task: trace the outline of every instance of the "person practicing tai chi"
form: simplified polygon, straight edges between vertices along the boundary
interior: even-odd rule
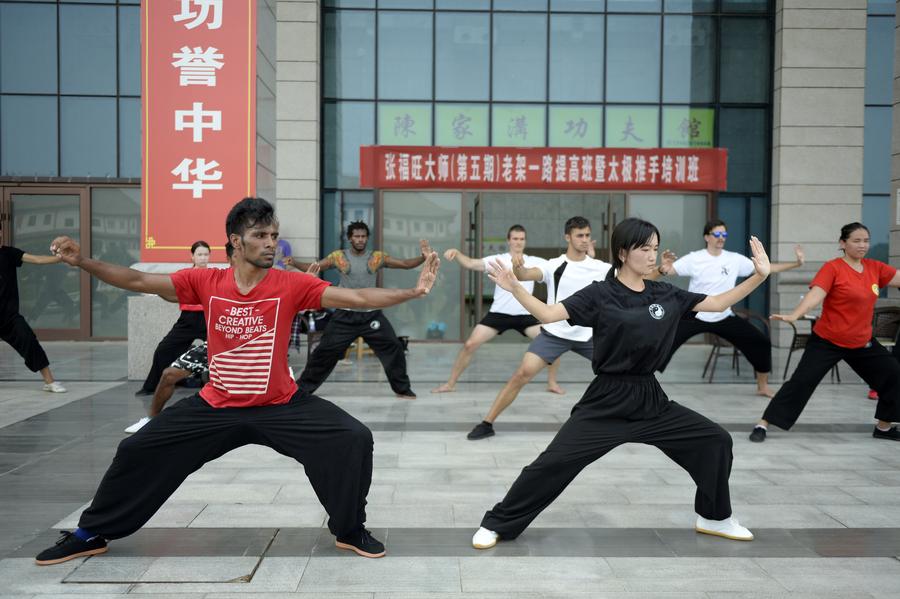
[[[20,312],[17,270],[24,263],[38,265],[56,264],[60,262],[60,257],[29,254],[18,248],[0,244],[0,338],[12,347],[25,361],[26,367],[33,372],[39,372],[44,380],[43,391],[54,393],[64,393],[68,390],[53,377],[49,364],[49,360],[34,332]]]
[[[381,310],[368,307],[336,310],[324,331],[323,337],[309,359],[298,381],[301,390],[312,394],[324,382],[355,339],[361,336],[379,359],[392,389],[399,398],[415,399],[407,372],[404,346]],[[432,252],[426,240],[420,240],[421,255],[411,259],[400,259],[394,258],[381,251],[367,249],[370,234],[368,226],[362,221],[349,223],[346,234],[351,246],[349,250],[336,250],[317,263],[321,271],[336,267],[340,274],[340,287],[350,289],[375,287],[378,269],[385,268],[412,269],[422,264]],[[308,264],[286,260],[286,263],[302,270],[308,269]]]
[[[710,295],[721,293],[734,287],[738,278],[750,276],[754,271],[754,263],[743,255],[724,249],[728,234],[725,222],[716,218],[706,223],[702,234],[707,248],[692,252],[676,260],[671,252],[664,252],[661,266],[649,278],[654,278],[660,274],[690,277],[689,291]],[[659,371],[663,371],[674,353],[690,338],[700,333],[713,333],[733,344],[748,359],[756,372],[757,394],[768,397],[775,395],[768,385],[769,374],[772,366],[772,347],[770,339],[746,319],[736,316],[730,307],[722,312],[700,312],[689,315],[679,323],[671,352]],[[800,267],[804,264],[804,252],[799,244],[795,248],[796,262],[770,264],[772,274]]]
[[[131,291],[156,294],[170,301],[202,305],[209,326],[208,345],[210,380],[200,392],[163,411],[138,432],[122,441],[88,508],[82,514],[75,532],[64,531],[55,545],[37,554],[36,563],[46,565],[107,552],[107,541],[128,536],[142,527],[187,477],[208,462],[249,443],[267,446],[300,462],[328,516],[327,524],[339,547],[366,557],[382,557],[386,549],[364,528],[366,497],[371,483],[373,439],[368,428],[335,405],[319,397],[298,391],[288,369],[287,350],[292,319],[300,309],[386,307],[429,294],[440,262],[435,252],[428,255],[414,289],[339,289],[316,277],[273,269],[279,226],[272,205],[260,198],[244,198],[233,207],[226,218],[227,239],[234,249],[234,267],[226,269],[185,269],[169,275],[149,274],[83,257],[77,243],[66,237],[55,238],[50,249],[66,263],[81,268],[106,283]]]
[[[673,343],[679,318],[689,311],[719,312],[736,303],[761,284],[769,274],[769,260],[761,243],[754,237],[750,242],[756,273],[735,288],[711,297],[644,278],[655,269],[660,236],[656,227],[649,222],[629,217],[614,228],[610,248],[614,270],[604,281],[594,283],[556,304],[548,305],[527,293],[510,271],[497,262],[490,277],[505,288],[544,324],[563,320],[592,329],[594,349],[592,364],[595,377],[553,440],[534,462],[524,468],[503,500],[486,513],[471,543],[480,550],[492,547],[500,540],[513,540],[560,495],[581,470],[621,444],[632,442],[654,445],[684,469],[696,483],[695,505],[697,532],[748,541],[754,537],[732,514],[729,486],[732,458],[732,439],[725,429],[703,416],[669,399],[653,374]]]
[[[793,373],[771,400],[749,437],[754,442],[765,442],[769,423],[788,431],[794,425],[821,380],[834,365],[843,359],[878,395],[875,413],[877,421],[872,434],[875,439],[900,441],[900,430],[891,424],[900,420],[900,362],[874,338],[872,324],[875,303],[883,286],[900,287],[900,275],[895,267],[876,260],[865,258],[870,246],[870,231],[858,221],[841,227],[839,245],[844,255],[824,263],[810,284],[809,291],[791,314],[773,314],[770,319],[788,322],[794,322],[822,303],[821,316],[816,320],[802,357]]]
[[[577,216],[567,220],[564,227],[564,234],[567,244],[566,253],[544,263],[539,267],[525,268],[523,256],[512,256],[513,273],[521,281],[538,281],[546,284],[548,303],[556,304],[594,281],[603,280],[610,268],[611,264],[589,257],[593,249],[590,222],[585,217]],[[495,435],[493,424],[496,419],[516,398],[521,389],[545,366],[554,363],[567,351],[574,351],[588,360],[592,359],[591,329],[584,326],[574,326],[567,322],[550,322],[543,325],[539,334],[530,344],[517,370],[496,397],[485,419],[466,435],[469,440],[478,440]]]
[[[206,323],[203,318],[203,310],[201,306],[182,303],[180,307],[181,311],[179,317],[172,327],[159,343],[154,351],[152,365],[141,387],[135,394],[136,396],[153,395],[159,383],[164,369],[192,346],[194,340],[199,339],[205,341],[207,337],[207,330]],[[210,258],[210,247],[207,242],[199,240],[191,245],[191,258],[194,269],[206,269]]]
[[[454,392],[459,378],[468,366],[475,353],[481,345],[509,330],[514,330],[525,336],[533,339],[540,333],[540,323],[531,315],[505,290],[498,286],[494,290],[492,303],[489,311],[474,328],[458,354],[447,382],[432,390],[432,394]],[[525,268],[539,268],[547,261],[541,258],[525,254],[526,238],[526,229],[521,225],[516,224],[509,228],[507,235],[508,253],[488,256],[481,259],[470,258],[454,247],[444,251],[444,258],[449,261],[456,261],[465,269],[481,272],[485,272],[487,265],[498,259],[507,266],[511,268],[511,258],[521,256]],[[559,394],[564,394],[564,390],[559,386],[557,379],[559,358],[549,367],[547,390]],[[523,286],[532,294],[534,285],[534,281],[524,281]]]

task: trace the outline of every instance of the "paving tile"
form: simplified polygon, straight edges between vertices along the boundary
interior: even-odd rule
[[[66,576],[63,582],[68,583],[128,583],[140,580],[141,576],[152,566],[156,559],[152,557],[111,557],[107,554],[93,559],[88,559],[79,564],[76,569]]]
[[[60,593],[86,595],[106,593],[126,593],[130,585],[124,584],[64,584],[63,580],[84,561],[92,558],[80,558],[61,564],[43,567],[35,565],[33,558],[7,558],[0,561],[0,587],[3,593],[13,594],[28,595],[47,593]]]
[[[672,550],[677,557],[753,557],[762,556],[819,557],[814,550],[791,536],[790,532],[780,529],[753,529],[754,538],[752,542],[741,542],[698,533],[692,529],[656,529],[657,533],[666,547]]]
[[[271,503],[280,490],[281,485],[273,483],[268,484],[254,483],[221,483],[185,482],[172,495],[167,501],[172,502],[217,503]]]
[[[852,528],[863,528],[882,527],[889,528],[898,526],[900,522],[900,505],[871,505],[849,506],[826,506],[819,507],[824,512],[839,522],[844,526]]]
[[[551,527],[562,527],[567,528],[588,526],[581,514],[579,509],[573,509],[572,504],[553,504],[546,509],[531,523],[530,528]],[[473,532],[477,529],[486,511],[490,509],[501,500],[503,496],[498,496],[495,501],[484,504],[452,504],[454,527],[472,528]]]
[[[625,590],[624,582],[617,579],[604,558],[543,558],[521,557],[497,557],[493,559],[473,558],[459,558],[463,592],[508,592],[512,591],[557,593],[563,591],[580,589],[601,588],[605,590]]]
[[[683,558],[676,560],[661,558],[624,558],[608,558],[607,561],[616,579],[624,583],[628,591],[650,592],[659,591],[746,591],[749,587],[759,592],[782,591],[786,588],[780,584],[751,559],[737,558]]]
[[[788,533],[799,543],[812,549],[821,557],[890,557],[900,555],[900,528],[856,528],[852,529],[820,529],[792,530]]]
[[[210,504],[195,518],[190,523],[190,528],[219,528],[225,526],[242,528],[313,527],[322,525],[325,519],[325,511],[317,502],[306,504],[252,504],[248,505],[234,504]]]
[[[371,502],[366,506],[367,525],[377,527],[411,527],[415,528],[426,527],[435,527],[439,528],[450,527],[454,526],[454,518],[452,505],[431,505],[419,503],[395,504],[375,504]]]
[[[819,558],[813,559],[791,558],[757,558],[753,560],[774,579],[790,591],[808,592],[881,592],[886,589],[895,588],[900,577],[900,561],[889,558]]]
[[[146,594],[156,596],[160,594],[183,593],[201,593],[206,594],[221,593],[233,598],[235,593],[244,593],[256,599],[266,599],[268,593],[291,593],[295,591],[309,558],[267,558],[262,560],[249,582],[244,581],[217,583],[137,583],[128,593],[133,594]]]
[[[376,560],[361,559],[356,556],[347,555],[346,557],[319,557],[311,558],[301,579],[298,591],[302,593],[315,592],[356,592],[360,591],[385,592],[458,592],[462,590],[460,586],[460,569],[458,558],[421,558],[387,557]]]

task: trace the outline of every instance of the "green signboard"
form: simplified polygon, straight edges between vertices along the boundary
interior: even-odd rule
[[[494,104],[492,118],[492,145],[503,147],[541,147],[545,145],[545,110],[544,106],[520,105],[502,105]]]
[[[378,144],[383,145],[420,145],[427,146],[431,144],[432,113],[430,104],[378,103]]]
[[[665,107],[663,111],[663,147],[687,147],[710,148],[714,147],[713,140],[715,111],[711,108]]]
[[[435,121],[436,131],[436,144],[440,146],[488,146],[488,136],[489,110],[487,104],[437,104],[436,109],[436,117]]]
[[[607,106],[606,111],[606,131],[605,135],[606,147],[634,147],[638,148],[658,146],[658,108],[637,106]]]
[[[602,121],[603,115],[601,107],[575,106],[550,106],[550,147],[602,147]]]

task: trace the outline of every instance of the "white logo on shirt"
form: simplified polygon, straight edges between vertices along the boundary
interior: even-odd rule
[[[662,319],[665,315],[665,309],[661,305],[657,304],[651,304],[649,307],[649,312],[652,318],[658,320]]]

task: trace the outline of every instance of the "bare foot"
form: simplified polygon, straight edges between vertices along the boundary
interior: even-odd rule
[[[768,397],[769,398],[773,398],[775,394],[770,387],[766,386],[764,387],[758,388],[756,394],[760,396]]]
[[[546,390],[552,393],[560,395],[565,395],[566,391],[556,383],[548,383]]]
[[[396,394],[397,399],[415,400],[417,396],[414,394]]]
[[[455,392],[455,387],[445,383],[431,390],[431,393],[437,394],[444,393],[448,393]]]

